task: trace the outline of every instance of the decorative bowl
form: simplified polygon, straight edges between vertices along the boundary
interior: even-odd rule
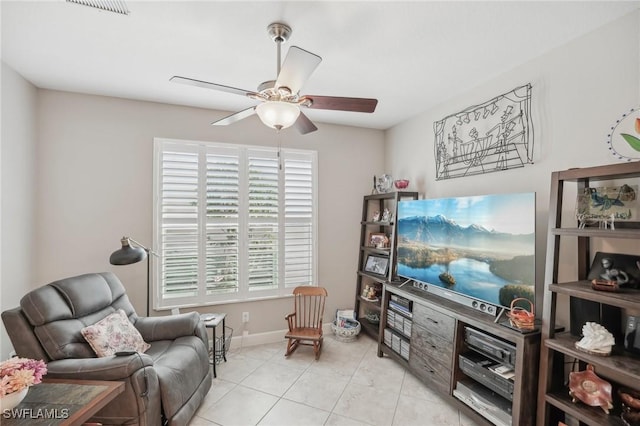
[[[0,398],[0,411],[10,410],[16,407],[26,396],[30,387],[26,387],[22,389],[22,390],[8,394]]]
[[[409,180],[407,179],[399,179],[394,181],[394,184],[397,189],[403,189],[407,188],[409,184]]]
[[[595,374],[593,364],[588,364],[585,371],[577,372],[569,372],[569,392],[573,402],[579,400],[587,405],[595,407],[600,407],[605,413],[609,414],[609,410],[613,408],[611,392],[612,387],[610,383],[602,379]]]
[[[358,324],[354,327],[339,327],[334,320],[333,324],[332,322],[331,328],[334,334],[335,334],[336,340],[344,342],[350,342],[354,341],[357,337],[361,330],[360,322],[353,320],[349,322],[356,322]]]
[[[374,312],[369,312],[365,314],[364,317],[366,319],[373,324],[379,324],[380,320],[380,317],[378,313]]]
[[[632,389],[626,388],[621,388],[618,390],[618,394],[624,405],[628,407],[633,410],[640,410],[640,392]]]

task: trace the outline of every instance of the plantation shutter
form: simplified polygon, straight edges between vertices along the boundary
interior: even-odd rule
[[[237,293],[239,289],[239,198],[240,161],[238,149],[208,148],[206,156],[206,245],[205,249],[206,267],[206,295]]]
[[[300,285],[315,285],[317,220],[315,201],[317,197],[316,152],[223,144],[156,139],[154,147],[154,238],[153,249],[159,256],[153,259],[154,296],[160,307],[191,306],[235,300],[290,294],[291,288]]]
[[[290,288],[302,285],[313,285],[314,267],[314,222],[315,212],[313,203],[315,198],[314,187],[315,157],[309,154],[299,153],[284,153],[284,232],[284,275],[285,287]]]
[[[162,288],[162,292],[166,297],[177,296],[196,296],[198,289],[198,172],[199,161],[197,146],[174,146],[169,143],[161,154],[161,163],[162,175],[160,184],[161,214],[160,248],[162,255],[160,269]]]
[[[247,184],[248,218],[248,235],[247,242],[248,258],[248,291],[253,292],[263,290],[278,289],[279,265],[279,164],[277,152],[264,150],[249,150],[247,154],[247,162],[248,180]]]

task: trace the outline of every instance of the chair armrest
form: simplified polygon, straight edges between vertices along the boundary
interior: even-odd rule
[[[289,331],[293,330],[294,326],[294,318],[296,315],[296,313],[291,313],[285,316],[285,320],[287,320],[289,329]]]
[[[66,359],[51,361],[47,364],[47,373],[46,377],[53,378],[78,379],[87,380],[125,380],[143,367],[153,367],[153,360],[149,355],[143,354],[134,354],[126,356],[114,356],[98,358]]]
[[[145,341],[149,342],[161,340],[174,340],[179,337],[196,335],[200,337],[206,336],[206,331],[203,325],[201,331],[198,330],[201,322],[199,314],[194,311],[189,313],[159,317],[140,317],[136,320],[135,325]]]

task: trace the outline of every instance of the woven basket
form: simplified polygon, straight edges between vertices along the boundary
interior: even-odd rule
[[[334,334],[335,334],[336,340],[343,342],[351,342],[357,339],[357,335],[361,332],[361,327],[360,322],[354,320],[352,321],[358,324],[354,327],[338,327],[335,321],[331,324],[331,328]]]
[[[517,298],[512,300],[510,308],[511,310],[507,314],[508,317],[512,326],[519,329],[524,330],[533,330],[535,326],[534,323],[535,317],[534,304],[529,300],[525,298]],[[524,301],[528,302],[530,306],[530,310],[514,305],[519,301]]]

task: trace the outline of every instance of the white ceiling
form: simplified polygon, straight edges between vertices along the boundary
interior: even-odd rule
[[[295,45],[322,56],[323,60],[300,94],[376,98],[380,101],[374,114],[304,110],[313,121],[385,129],[470,89],[510,69],[639,8],[639,2],[604,1],[536,2],[505,1],[439,2],[326,2],[163,1],[126,1],[131,13],[126,16],[56,0],[52,1],[1,1],[2,59],[37,87],[191,106],[234,112],[254,105],[255,101],[241,96],[168,82],[171,76],[179,75],[254,91],[260,82],[276,78],[276,49],[265,29],[272,22],[284,22],[293,28],[292,38],[283,47],[283,58],[289,45]],[[212,111],[212,121],[227,114]]]

